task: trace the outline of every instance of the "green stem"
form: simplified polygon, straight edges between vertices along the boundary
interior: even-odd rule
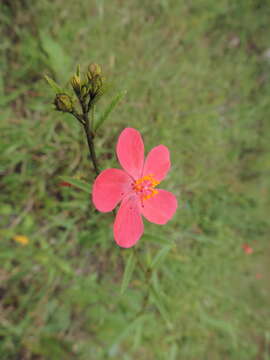
[[[71,113],[84,127],[84,121],[81,115],[79,115],[74,109]]]
[[[93,108],[92,115],[92,121],[90,125],[90,123],[88,115],[89,111],[85,103],[82,99],[79,98],[80,103],[82,110],[82,115],[78,115],[78,114],[74,115],[80,122],[83,126],[86,136],[90,155],[96,175],[97,176],[98,176],[100,172],[99,170],[94,143],[94,134],[92,130],[91,125],[93,126],[94,114],[94,110]]]
[[[92,105],[91,114],[91,128],[94,133],[94,128],[95,114],[95,105]]]
[[[84,122],[83,126],[87,139],[88,146],[90,154],[90,155],[93,165],[96,175],[97,176],[98,176],[100,172],[99,169],[96,155],[94,143],[94,135],[90,127],[88,115],[85,111],[83,114]]]

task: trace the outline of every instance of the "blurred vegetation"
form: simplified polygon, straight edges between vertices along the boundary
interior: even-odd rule
[[[0,360],[116,359],[185,360],[210,359],[265,360],[270,358],[269,268],[270,96],[270,5],[268,0],[199,0],[195,1],[159,0],[143,3],[138,0],[124,1],[2,0],[0,7],[1,54],[0,61],[1,204],[0,281]],[[101,63],[111,87],[97,109],[101,113],[117,92],[127,90],[127,94],[100,131],[97,141],[98,156],[102,167],[118,166],[113,154],[118,134],[126,126],[133,126],[142,132],[148,150],[161,142],[171,149],[173,167],[164,187],[177,195],[180,205],[176,216],[167,226],[161,227],[145,222],[146,231],[137,247],[142,263],[155,265],[149,282],[159,297],[151,296],[147,305],[143,305],[150,286],[136,262],[130,282],[122,283],[125,264],[130,261],[129,251],[118,248],[114,243],[111,229],[112,215],[98,213],[93,210],[88,194],[74,187],[60,187],[61,176],[69,176],[89,182],[89,194],[94,176],[82,130],[72,117],[55,112],[52,105],[53,93],[43,79],[44,73],[63,84],[67,83],[78,62],[85,67],[91,62]],[[242,248],[247,243],[255,251],[247,255]]]

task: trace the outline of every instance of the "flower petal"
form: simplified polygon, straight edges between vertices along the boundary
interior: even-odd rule
[[[123,200],[118,211],[114,224],[114,237],[116,242],[120,247],[129,248],[133,246],[139,240],[143,233],[144,229],[142,218],[140,212],[139,204],[136,196],[126,196]]]
[[[176,197],[170,192],[161,189],[157,189],[159,193],[149,199],[145,200],[141,208],[142,213],[148,221],[158,224],[166,224],[174,215],[178,205]]]
[[[146,158],[143,171],[143,176],[150,175],[151,175],[158,181],[162,181],[165,177],[170,168],[171,165],[170,160],[170,153],[167,147],[163,145],[159,145],[159,146],[154,147],[149,153]]]
[[[102,171],[96,179],[93,186],[92,199],[95,206],[99,211],[104,212],[108,212],[113,210],[116,206],[131,189],[131,185],[132,179],[127,173],[122,170],[118,169],[108,169],[103,171]]]
[[[141,136],[139,132],[132,128],[127,128],[122,131],[118,139],[117,148],[116,150],[119,161],[124,170],[125,170],[135,179],[141,177],[144,159],[144,144]]]

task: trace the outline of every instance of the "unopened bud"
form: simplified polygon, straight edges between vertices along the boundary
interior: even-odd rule
[[[70,82],[76,94],[79,94],[81,90],[81,81],[79,76],[75,74],[71,79]]]
[[[86,98],[87,97],[89,93],[89,89],[88,89],[87,85],[84,84],[81,89],[81,96],[82,98]]]
[[[64,112],[72,112],[73,110],[73,103],[72,99],[69,95],[65,94],[57,94],[54,101],[54,105],[56,106],[56,110]]]
[[[99,65],[95,63],[91,63],[88,67],[88,78],[90,74],[90,78],[94,78],[96,76],[101,74],[101,69],[100,65]]]

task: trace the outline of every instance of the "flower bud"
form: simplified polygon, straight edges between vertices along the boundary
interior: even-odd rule
[[[91,78],[93,78],[98,75],[98,77],[101,73],[101,69],[100,65],[99,65],[95,63],[91,63],[88,67],[88,72],[87,76]]]
[[[74,90],[77,95],[80,94],[81,88],[81,81],[79,76],[75,74],[71,79],[70,82]]]
[[[87,96],[88,96],[89,91],[88,87],[84,84],[81,88],[81,97],[84,98]]]
[[[72,112],[73,110],[73,103],[72,99],[69,95],[65,94],[57,94],[54,101],[54,105],[56,106],[56,110],[64,112]]]

